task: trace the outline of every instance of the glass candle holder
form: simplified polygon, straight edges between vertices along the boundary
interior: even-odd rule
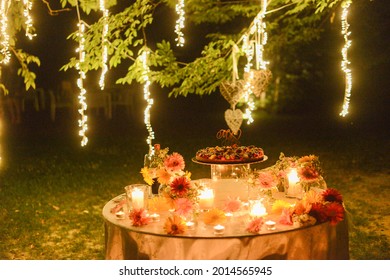
[[[125,187],[126,195],[128,210],[130,211],[134,209],[134,210],[145,209],[147,208],[147,200],[149,196],[149,192],[150,186],[145,184],[133,184]]]

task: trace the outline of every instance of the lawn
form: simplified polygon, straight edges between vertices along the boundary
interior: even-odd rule
[[[123,192],[126,184],[143,181],[139,172],[143,162],[143,155],[147,153],[146,130],[141,120],[118,113],[110,120],[105,120],[100,116],[91,115],[88,134],[90,143],[85,147],[80,147],[76,121],[65,112],[52,124],[43,111],[29,115],[18,127],[5,122],[1,137],[2,159],[0,189],[0,259],[34,260],[38,259],[55,260],[71,259],[80,260],[104,259],[104,229],[101,211],[104,205],[111,198]],[[340,120],[337,116],[330,118],[315,116],[273,116],[262,113],[256,116],[254,125],[242,125],[243,133],[241,140],[243,144],[253,144],[263,147],[269,158],[263,167],[274,165],[281,152],[289,156],[314,154],[319,156],[328,186],[337,188],[343,195],[350,223],[350,259],[368,259],[373,260],[390,259],[390,168],[390,142],[389,131],[374,123]],[[222,113],[211,113],[198,115],[185,109],[172,113],[178,101],[174,101],[171,107],[155,112],[152,122],[156,136],[155,142],[182,154],[186,161],[186,169],[192,172],[193,179],[209,176],[207,166],[196,165],[191,160],[197,149],[218,144],[215,134],[220,128],[226,128]]]

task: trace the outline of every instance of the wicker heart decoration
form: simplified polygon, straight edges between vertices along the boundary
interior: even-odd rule
[[[230,128],[234,135],[236,135],[240,129],[240,127],[243,121],[243,114],[241,110],[239,109],[231,110],[233,109],[227,109],[225,112],[225,119],[228,126]]]
[[[233,108],[238,102],[242,96],[243,92],[243,82],[242,80],[238,80],[234,82],[230,81],[223,81],[220,86],[220,91],[222,95],[229,103]]]
[[[267,69],[263,70],[261,69],[259,70],[253,70],[249,73],[245,73],[244,75],[244,79],[247,83],[248,82],[249,76],[251,73],[252,77],[252,81],[249,81],[253,87],[253,94],[258,97],[260,97],[261,93],[265,91],[271,79],[272,75],[271,71]]]

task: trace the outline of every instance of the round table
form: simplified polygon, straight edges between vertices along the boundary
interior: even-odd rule
[[[264,226],[258,235],[246,232],[242,219],[234,218],[225,225],[225,231],[223,235],[215,235],[212,227],[200,223],[192,230],[188,230],[182,235],[167,235],[162,228],[166,218],[170,213],[162,213],[159,221],[140,227],[132,226],[129,218],[119,219],[111,211],[126,195],[120,195],[109,201],[103,208],[103,215],[105,223],[105,258],[117,260],[131,259],[176,260],[188,260],[192,259],[205,260],[236,260],[240,259],[253,260],[257,259],[278,260],[286,259],[305,260],[332,260],[349,259],[349,245],[347,219],[332,227],[328,222],[306,227],[295,227],[276,223],[276,230],[267,230]],[[269,215],[265,218],[277,221],[279,216]]]

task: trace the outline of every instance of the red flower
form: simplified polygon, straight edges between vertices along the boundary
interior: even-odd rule
[[[304,180],[308,181],[315,180],[319,178],[320,174],[316,168],[312,165],[307,165],[299,169],[299,176]]]
[[[335,202],[342,203],[343,201],[343,199],[341,193],[337,190],[332,188],[328,188],[330,189],[325,190],[322,194],[324,198],[325,201],[330,202]]]
[[[129,217],[131,221],[133,226],[140,226],[149,224],[151,220],[144,209],[135,209],[130,212]]]
[[[344,207],[340,204],[336,202],[333,202],[326,204],[324,208],[325,208],[325,212],[329,221],[331,225],[335,225],[344,219]]]
[[[176,195],[178,197],[184,197],[188,192],[191,187],[190,182],[188,178],[183,176],[184,177],[176,177],[172,182],[170,185],[172,194]]]
[[[171,156],[170,154],[166,159],[165,158],[164,165],[168,171],[172,172],[176,172],[184,169],[185,168],[185,164],[183,156],[178,153],[174,152]]]
[[[315,218],[319,223],[324,222],[327,220],[327,215],[326,210],[324,204],[320,203],[313,203],[310,210],[309,215]]]

